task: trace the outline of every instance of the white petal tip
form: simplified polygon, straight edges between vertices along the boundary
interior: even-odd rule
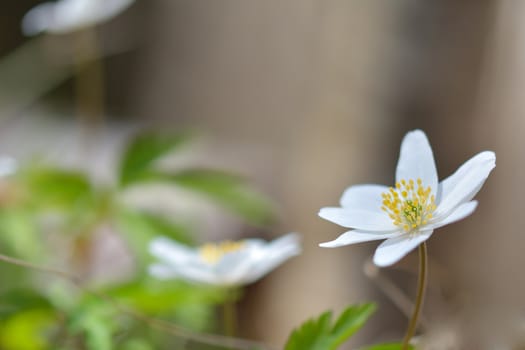
[[[326,248],[334,248],[342,246],[340,245],[339,245],[333,242],[323,242],[325,243],[321,243],[320,242],[319,247]]]
[[[391,266],[395,264],[401,260],[404,256],[404,255],[399,257],[395,259],[384,259],[384,257],[380,256],[374,255],[373,260],[374,264],[377,266],[382,268]]]
[[[374,265],[378,267],[388,267],[393,265],[402,259],[403,258],[400,258],[396,260],[385,260],[378,258],[375,255],[373,261],[374,261]]]

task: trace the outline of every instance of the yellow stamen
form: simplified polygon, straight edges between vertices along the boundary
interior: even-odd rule
[[[226,241],[218,243],[209,243],[202,245],[199,249],[199,254],[202,260],[210,264],[214,264],[218,262],[226,254],[241,250],[244,246],[245,243],[242,241]]]
[[[436,209],[435,200],[435,196],[431,192],[430,186],[424,187],[422,179],[419,178],[414,181],[413,179],[402,179],[395,184],[395,189],[390,187],[388,191],[382,194],[383,201],[381,209],[389,215],[395,225],[401,228],[406,232],[416,231],[421,226],[427,224],[432,217],[432,212]]]

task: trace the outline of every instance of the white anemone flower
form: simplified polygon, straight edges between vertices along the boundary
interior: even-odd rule
[[[290,258],[300,253],[299,236],[295,233],[290,233],[270,242],[259,239],[247,239],[239,241],[228,241],[217,243],[209,243],[197,248],[192,248],[178,243],[165,237],[155,238],[150,244],[150,253],[161,262],[151,265],[149,271],[152,276],[162,279],[180,278],[191,282],[224,287],[235,287],[255,282]]]
[[[467,161],[453,174],[439,183],[432,151],[426,136],[420,129],[407,133],[403,140],[395,176],[396,182],[394,187],[371,184],[351,186],[344,192],[340,201],[341,207],[328,207],[320,209],[319,216],[344,227],[352,229],[332,241],[320,244],[321,247],[332,248],[356,243],[387,239],[376,248],[373,260],[375,264],[382,267],[394,264],[430,237],[435,229],[462,219],[472,214],[477,206],[477,201],[472,200],[480,189],[495,165],[495,154],[490,151],[481,152]]]
[[[24,17],[22,21],[22,29],[25,35],[35,35],[44,32],[60,34],[69,32],[94,25],[109,20],[122,12],[134,2],[134,0],[59,0],[54,2],[48,2],[40,4],[29,10]]]

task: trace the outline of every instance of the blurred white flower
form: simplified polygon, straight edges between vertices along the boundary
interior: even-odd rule
[[[104,22],[114,17],[123,11],[135,1],[133,0],[59,0],[55,2],[48,2],[40,4],[29,10],[22,20],[22,29],[25,35],[35,35],[42,32],[57,33],[65,33]]]
[[[3,177],[11,175],[15,173],[18,169],[18,165],[17,161],[13,158],[8,156],[0,156],[0,177]]]
[[[259,239],[248,239],[234,242],[228,241],[217,243],[209,243],[197,248],[191,248],[164,237],[159,237],[153,240],[150,245],[150,253],[161,261],[150,266],[150,274],[160,279],[181,278],[192,282],[225,287],[245,285],[256,281],[290,258],[300,253],[299,236],[295,233],[290,233],[270,242]]]
[[[351,230],[339,236],[336,240],[320,244],[321,247],[337,247],[362,242],[386,239],[376,250],[374,257],[374,263],[379,266],[386,266],[394,264],[430,237],[434,229],[465,218],[475,210],[478,202],[472,200],[479,190],[495,165],[495,154],[489,151],[481,152],[466,162],[453,174],[438,184],[438,178],[432,151],[426,136],[422,131],[416,130],[408,133],[402,141],[399,161],[397,165],[395,187],[367,184],[349,187],[344,193],[340,201],[341,207],[328,207],[320,209],[319,216]]]

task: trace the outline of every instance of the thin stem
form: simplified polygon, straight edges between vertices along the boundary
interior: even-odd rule
[[[104,100],[105,92],[104,69],[101,54],[100,45],[95,27],[88,27],[75,33],[73,52],[74,56],[75,82],[75,92],[77,115],[82,133],[82,143],[88,153],[93,145],[93,138],[99,130],[103,127],[104,119]]]
[[[236,304],[235,300],[233,296],[233,292],[230,291],[226,301],[224,302],[223,307],[223,324],[225,335],[232,337],[236,336],[237,330],[237,323]]]
[[[404,339],[403,338],[402,350],[407,350],[409,347],[409,343],[414,334],[415,333],[419,316],[423,302],[426,287],[427,271],[427,249],[426,244],[424,241],[419,247],[420,269],[419,268],[418,288],[417,293],[416,300],[413,313],[408,326]]]
[[[43,266],[5,255],[0,254],[0,260],[11,264],[58,276],[67,280],[81,290],[107,302],[120,312],[132,317],[149,325],[149,326],[180,337],[203,344],[213,345],[242,350],[250,350],[254,349],[265,350],[271,350],[272,348],[266,345],[253,341],[219,335],[202,333],[198,333],[161,319],[154,318],[122,305],[111,296],[102,292],[95,291],[83,286],[81,280],[77,277],[67,272],[61,270]]]

